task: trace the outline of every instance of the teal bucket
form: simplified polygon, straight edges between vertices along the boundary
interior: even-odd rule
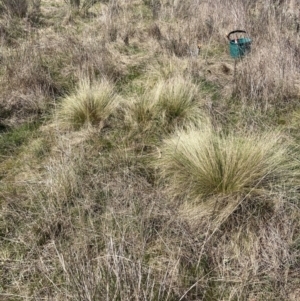
[[[229,40],[229,48],[231,57],[235,59],[240,58],[244,56],[249,53],[250,53],[251,49],[251,39],[246,37],[233,39],[230,38],[230,35],[234,33],[244,33],[246,32],[241,30],[237,30],[229,33],[227,36]]]

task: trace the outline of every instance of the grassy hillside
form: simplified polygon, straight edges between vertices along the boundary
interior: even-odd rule
[[[183,1],[157,0],[1,0],[0,7],[0,300],[155,301],[300,301],[300,101],[300,17],[296,1],[222,0],[210,1],[188,0]],[[234,29],[244,29],[252,40],[251,53],[235,61],[230,55],[227,34]]]

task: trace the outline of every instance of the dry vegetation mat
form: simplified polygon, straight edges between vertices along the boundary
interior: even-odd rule
[[[222,0],[210,1],[128,0],[0,0],[0,292],[0,300],[111,301],[250,301],[275,300],[300,301],[300,167],[299,158],[300,128],[300,62],[299,41],[300,21],[296,1]],[[245,29],[252,39],[251,53],[235,61],[230,56],[226,34],[235,29]]]

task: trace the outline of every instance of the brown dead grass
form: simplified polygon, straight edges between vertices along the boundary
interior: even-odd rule
[[[101,1],[91,9],[89,14],[74,13],[64,1],[43,0],[37,24],[25,18],[20,20],[1,15],[1,48],[2,62],[0,70],[1,84],[1,124],[17,125],[25,121],[37,120],[44,124],[28,142],[17,146],[17,151],[5,157],[1,155],[0,204],[0,297],[8,300],[49,299],[58,301],[63,300],[229,300],[297,300],[299,283],[299,206],[298,185],[287,195],[278,193],[271,211],[259,207],[238,207],[220,221],[200,214],[197,208],[180,207],[178,200],[168,197],[166,183],[157,182],[158,171],[151,163],[156,158],[164,155],[161,151],[161,139],[168,138],[169,134],[164,128],[147,132],[132,131],[125,114],[130,108],[126,103],[101,131],[95,128],[83,129],[76,132],[62,130],[54,122],[53,113],[61,99],[69,92],[73,92],[80,78],[85,77],[93,81],[108,78],[128,104],[132,98],[139,100],[162,79],[166,82],[179,75],[189,79],[199,90],[203,113],[209,116],[217,131],[227,134],[234,130],[243,133],[245,128],[254,135],[264,129],[274,128],[284,116],[286,124],[280,125],[297,156],[299,124],[297,120],[299,63],[297,32],[298,17],[288,7],[289,1],[274,6],[274,1],[260,1],[218,0],[211,3],[193,0],[183,1]],[[234,61],[229,57],[226,33],[237,28],[246,29],[253,41],[251,54],[238,63],[236,81],[234,77]],[[278,187],[270,179],[271,195]],[[196,53],[198,43],[202,44],[200,52]],[[264,204],[264,197],[255,204]]]

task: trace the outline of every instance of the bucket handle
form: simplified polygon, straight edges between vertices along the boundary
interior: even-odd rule
[[[246,33],[246,31],[242,30],[236,30],[232,31],[229,33],[227,35],[228,40],[231,40],[230,37],[231,34],[238,33]]]

